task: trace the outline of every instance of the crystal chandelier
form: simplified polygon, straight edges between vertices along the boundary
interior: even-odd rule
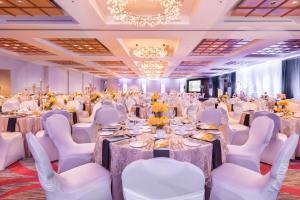
[[[124,23],[125,24],[134,25],[138,27],[144,27],[148,25],[148,26],[153,27],[162,24],[167,24],[177,19],[180,14],[180,9],[182,5],[181,1],[179,0],[149,0],[150,2],[155,3],[159,3],[161,7],[162,7],[164,11],[155,15],[138,15],[128,11],[126,9],[129,3],[132,2],[136,3],[137,0],[108,0],[107,5],[108,9],[115,19],[120,21]],[[143,2],[140,0],[143,4],[145,0],[143,0]]]
[[[137,58],[150,59],[161,58],[166,57],[168,52],[167,52],[165,43],[163,46],[159,47],[150,46],[146,47],[147,46],[141,47],[139,47],[137,43],[135,50],[134,48],[133,52],[134,56],[139,57]]]
[[[141,68],[146,76],[150,78],[156,78],[162,75],[165,67],[165,63],[164,63],[160,61],[146,61],[141,64]]]

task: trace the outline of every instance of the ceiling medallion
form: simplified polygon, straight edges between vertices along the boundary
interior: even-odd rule
[[[107,3],[108,10],[109,10],[116,20],[119,20],[125,24],[134,25],[138,27],[144,27],[148,25],[148,26],[152,27],[163,24],[167,24],[177,19],[180,14],[180,8],[182,4],[180,0],[148,0],[152,3],[159,3],[162,8],[163,8],[163,12],[162,13],[158,13],[155,15],[138,15],[133,13],[126,10],[129,3],[132,2],[136,3],[138,1],[136,0],[108,0]],[[139,0],[144,4],[144,0],[143,1]]]
[[[139,58],[148,59],[153,59],[162,58],[166,57],[168,53],[166,49],[166,45],[164,43],[163,46],[159,47],[150,46],[146,47],[147,46],[141,47],[137,45],[139,44],[136,44],[136,48],[133,51],[133,55]]]

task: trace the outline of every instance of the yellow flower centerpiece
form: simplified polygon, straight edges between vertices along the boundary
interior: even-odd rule
[[[160,100],[160,94],[158,92],[154,92],[154,93],[151,98],[152,102],[156,102],[159,98]]]
[[[101,96],[102,95],[98,92],[94,92],[96,93],[91,94],[90,99],[91,102],[93,103],[99,100]]]
[[[229,95],[226,94],[219,97],[219,102],[227,102],[229,98]]]
[[[44,103],[44,109],[47,110],[52,110],[52,107],[58,104],[58,102],[56,98],[54,97],[48,97],[47,101]]]
[[[287,114],[288,110],[288,105],[290,103],[286,100],[282,100],[277,102],[277,107],[273,110],[276,112],[282,112],[286,114]]]
[[[152,106],[152,111],[154,114],[154,116],[153,116],[148,119],[148,123],[152,126],[155,126],[157,129],[157,136],[158,138],[162,138],[164,137],[164,133],[163,128],[165,125],[169,124],[169,119],[166,117],[161,115],[168,110],[168,108],[166,104],[158,102],[154,102]]]

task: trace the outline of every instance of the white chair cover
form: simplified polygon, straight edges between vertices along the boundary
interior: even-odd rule
[[[255,112],[254,115],[254,119],[260,116],[267,116],[272,119],[274,123],[274,127],[272,137],[269,144],[268,145],[263,152],[261,156],[261,162],[264,162],[272,165],[275,160],[276,157],[281,148],[284,144],[287,138],[288,137],[284,134],[279,133],[280,131],[281,125],[281,121],[279,116],[273,113],[268,112],[264,111],[260,111],[262,112]]]
[[[123,192],[126,200],[204,200],[204,192],[205,178],[201,169],[187,162],[181,162],[167,158],[154,158],[156,159],[143,160],[139,160],[132,163],[127,166],[122,173]]]
[[[261,116],[253,120],[249,133],[249,138],[245,144],[241,146],[232,145],[228,145],[228,149],[229,151],[226,158],[227,162],[236,164],[245,167],[254,171],[260,172],[260,161],[261,155],[264,150],[269,143],[272,136],[272,132],[274,127],[274,123],[273,120],[265,116]]]
[[[202,116],[202,122],[205,123],[210,124],[214,124],[218,126],[221,125],[221,120],[222,114],[220,110],[218,109],[212,108],[208,108],[204,110]]]
[[[277,156],[270,172],[265,175],[261,174],[240,166],[230,163],[226,163],[216,169],[212,173],[212,188],[210,198],[210,200],[276,200],[279,191],[285,176],[288,169],[289,161],[293,154],[296,148],[298,142],[299,136],[293,133],[287,140]]]
[[[78,100],[74,100],[72,101],[68,101],[66,106],[68,107],[66,108],[73,108],[77,111],[81,111],[82,110],[82,106],[80,102]]]
[[[95,123],[103,126],[119,122],[119,113],[117,109],[112,107],[102,107],[96,112],[95,117]]]
[[[35,161],[36,168],[37,170],[40,183],[46,194],[46,200],[65,200],[63,199],[81,200],[85,199],[94,200],[100,199],[107,200],[112,200],[110,187],[111,183],[109,172],[102,167],[97,164],[93,163],[86,164],[73,169],[63,173],[58,174],[54,172],[47,156],[43,149],[35,137],[32,133],[28,133],[26,136],[29,146],[31,152]]]
[[[57,148],[59,153],[59,167],[58,171],[63,172],[78,166],[91,162],[93,153],[94,151],[95,143],[78,144],[74,142],[71,135],[71,131],[68,119],[64,116],[59,114],[55,114],[47,119],[46,124],[47,132]]]
[[[68,119],[70,124],[71,117],[70,113],[64,110],[52,110],[54,111],[49,111],[43,114],[42,117],[42,125],[44,130],[38,131],[36,135],[36,137],[39,142],[44,149],[47,154],[50,161],[53,161],[58,160],[59,156],[58,155],[58,151],[55,145],[49,136],[47,132],[46,124],[46,120],[50,117],[55,114],[59,114],[63,115]]]
[[[24,145],[22,135],[20,132],[4,132],[0,133],[0,170],[4,169],[11,164],[25,157],[24,149]]]
[[[120,122],[125,121],[126,121],[127,117],[127,113],[126,108],[123,104],[116,104],[116,109],[118,110],[119,114],[119,120]]]
[[[84,117],[79,117],[79,122],[82,123],[91,123],[95,120],[94,119],[96,112],[102,105],[100,102],[97,102],[94,106],[92,112],[90,116],[86,118]]]

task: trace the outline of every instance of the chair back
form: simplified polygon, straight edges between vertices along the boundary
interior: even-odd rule
[[[119,113],[117,109],[113,107],[102,107],[96,112],[94,120],[96,124],[102,125],[103,126],[119,122]]]
[[[256,104],[252,102],[245,102],[241,105],[243,106],[243,111],[249,111],[250,110],[257,111],[257,109],[258,109]]]
[[[69,120],[69,124],[71,124],[71,114],[68,112],[64,110],[57,110],[59,109],[55,110],[49,111],[43,114],[42,117],[42,123],[43,129],[44,129],[46,134],[47,134],[46,121],[48,118],[55,114],[59,114],[64,116]]]
[[[294,153],[298,143],[299,137],[300,136],[296,134],[292,134],[286,141],[284,145],[282,146],[280,151],[277,156],[270,172],[270,176],[272,181],[271,188],[269,192],[273,195],[276,194],[274,198],[275,200],[277,195],[280,189],[288,169],[289,164],[290,160]]]
[[[204,200],[204,193],[205,177],[201,169],[190,163],[177,161],[169,158],[153,158],[155,159],[143,160],[139,160],[132,163],[127,166],[122,173],[122,178],[123,190],[125,198],[129,200],[134,199],[146,200],[153,199],[167,200],[168,199],[193,200]]]
[[[258,155],[260,155],[269,143],[272,136],[274,125],[274,124],[273,120],[268,117],[264,116],[260,116],[253,120],[249,132],[249,137],[247,141],[244,145],[250,152],[257,152]]]
[[[93,107],[93,108],[90,118],[93,119],[95,118],[95,115],[98,109],[101,108],[102,104],[101,102],[97,102]]]
[[[281,121],[279,116],[273,113],[272,113],[265,111],[258,111],[260,112],[255,112],[253,118],[254,119],[260,116],[266,116],[273,120],[274,124],[274,127],[272,135],[272,139],[276,139],[278,135],[278,134],[280,131],[281,125]]]
[[[63,115],[59,114],[55,114],[47,118],[46,123],[46,129],[48,133],[48,134],[56,146],[60,154],[62,154],[64,150],[69,148],[69,147],[74,145],[74,142],[71,135],[71,128],[69,122],[69,120]]]
[[[57,178],[58,175],[54,172],[48,157],[46,153],[41,145],[35,136],[31,133],[26,133],[26,137],[30,151],[35,161],[35,164],[37,171],[40,183],[43,189],[47,192],[47,191],[52,192],[57,190],[60,186],[59,182]]]
[[[226,104],[222,102],[218,104],[218,108],[222,108],[223,109],[228,113],[228,108]]]
[[[219,109],[211,108],[207,108],[203,111],[202,118],[202,122],[210,124],[214,124],[218,126],[221,124],[221,120],[222,114],[220,110]]]

